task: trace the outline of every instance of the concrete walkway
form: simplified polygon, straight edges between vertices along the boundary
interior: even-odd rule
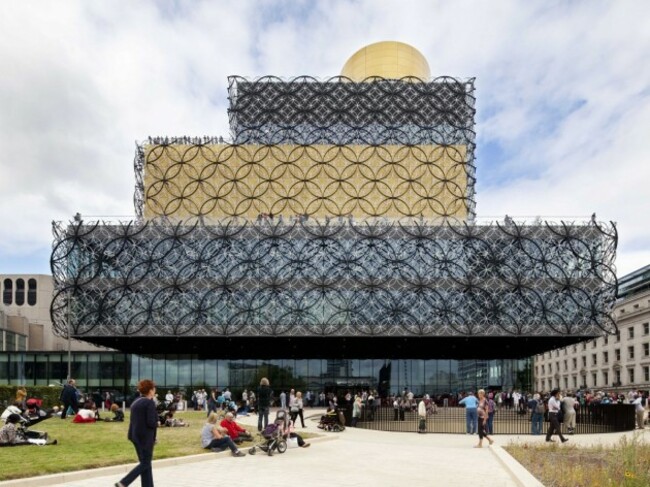
[[[198,487],[218,485],[285,487],[290,484],[333,487],[423,485],[465,486],[487,477],[491,486],[514,487],[537,487],[543,485],[535,479],[501,447],[513,442],[544,443],[544,436],[495,436],[495,447],[473,448],[478,440],[476,436],[382,432],[350,428],[341,433],[327,433],[317,429],[315,420],[307,420],[305,431],[323,434],[322,438],[311,439],[312,447],[305,449],[290,449],[284,454],[275,454],[272,458],[260,452],[254,456],[233,459],[227,452],[217,454],[211,453],[154,462],[154,479],[156,487]],[[0,482],[1,487],[52,485],[72,487],[94,487],[115,484],[131,466],[112,467],[15,481]],[[572,436],[569,445],[616,444],[623,436],[632,437],[633,433]],[[256,415],[238,420],[243,424],[256,424]],[[644,441],[648,441],[650,434],[644,431],[639,433]],[[310,410],[309,414],[320,417],[320,412]],[[138,479],[133,485],[139,485]]]

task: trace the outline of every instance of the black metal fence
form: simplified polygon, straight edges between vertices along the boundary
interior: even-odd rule
[[[594,404],[583,406],[576,410],[576,417],[575,434],[589,434],[615,432],[633,430],[635,426],[634,406],[627,404]],[[384,407],[364,408],[360,419],[357,423],[357,427],[385,431],[416,432],[418,428],[418,417],[417,412],[412,410],[402,411],[383,406]],[[462,407],[438,407],[436,413],[428,415],[426,421],[426,433],[449,433],[462,434],[466,433],[466,410]],[[509,434],[513,435],[532,434],[532,414],[528,411],[521,412],[514,408],[510,409],[502,408],[495,412],[493,420],[493,434]],[[546,433],[548,426],[548,419],[545,413],[542,425],[542,434]],[[351,423],[351,415],[349,409],[345,413],[347,425]],[[565,420],[561,427],[564,433],[569,431]]]

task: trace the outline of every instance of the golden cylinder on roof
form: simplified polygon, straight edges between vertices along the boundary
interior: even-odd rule
[[[355,81],[361,81],[374,76],[390,79],[398,79],[406,77],[415,77],[426,81],[431,78],[430,69],[426,58],[415,48],[405,43],[393,41],[383,41],[363,47],[351,56],[345,64],[340,74]]]

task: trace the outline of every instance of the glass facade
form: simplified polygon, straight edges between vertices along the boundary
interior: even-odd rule
[[[241,359],[235,360],[205,359],[197,355],[184,354],[146,355],[127,354],[118,352],[74,352],[72,356],[72,374],[81,390],[115,390],[130,393],[141,378],[152,377],[161,389],[188,390],[195,388],[229,387],[235,390],[256,386],[261,377],[268,377],[274,390],[297,388],[314,391],[335,391],[366,388],[377,389],[383,397],[407,388],[417,394],[441,394],[476,389],[480,387],[506,390],[512,388],[531,390],[532,374],[530,359],[516,360],[461,360],[297,359],[279,359],[269,360]],[[0,384],[41,385],[58,384],[64,382],[67,376],[67,353],[24,352],[20,353],[0,353]]]
[[[0,329],[0,352],[27,351],[27,336],[6,330]]]

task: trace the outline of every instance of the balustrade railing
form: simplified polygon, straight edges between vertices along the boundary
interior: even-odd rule
[[[574,434],[590,434],[614,432],[633,430],[635,426],[634,406],[626,404],[594,404],[582,406],[576,410],[576,424]],[[363,408],[361,418],[357,423],[357,427],[376,430],[406,432],[416,432],[418,428],[418,416],[416,410],[401,410],[390,407],[383,406],[374,408],[368,407]],[[462,407],[438,407],[436,412],[427,416],[426,423],[426,433],[445,433],[466,434],[466,410]],[[495,411],[493,422],[493,434],[509,434],[513,435],[532,434],[532,415],[530,411],[522,411],[515,408],[508,409],[504,407]],[[544,435],[548,427],[548,419],[545,413],[541,431]],[[350,411],[346,411],[346,423],[350,424],[351,418]],[[568,432],[566,421],[562,425],[563,434]]]

